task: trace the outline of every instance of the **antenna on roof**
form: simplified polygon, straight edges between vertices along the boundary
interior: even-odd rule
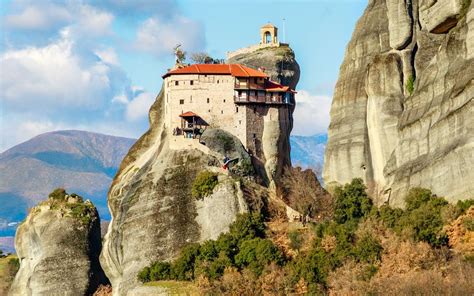
[[[283,20],[283,42],[286,43],[286,36],[285,23],[286,19],[284,17]]]

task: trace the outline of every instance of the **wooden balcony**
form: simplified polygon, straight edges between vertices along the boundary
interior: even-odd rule
[[[272,96],[268,95],[262,96],[251,95],[247,96],[234,96],[234,102],[237,104],[286,104],[286,103],[283,96]]]
[[[237,82],[237,80],[234,84],[234,89],[247,90],[249,89],[254,90],[264,90],[264,85],[254,83],[246,82]]]

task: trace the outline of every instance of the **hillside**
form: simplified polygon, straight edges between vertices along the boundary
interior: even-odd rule
[[[90,197],[97,206],[101,217],[107,221],[110,217],[106,203],[106,195],[112,179],[123,157],[135,140],[82,131],[57,131],[39,135],[0,154],[0,201],[2,205],[0,209],[0,236],[14,235],[15,222],[23,220],[26,216],[28,208],[34,205],[56,187],[65,187],[70,191]]]

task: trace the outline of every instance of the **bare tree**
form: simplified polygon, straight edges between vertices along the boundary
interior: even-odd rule
[[[192,54],[191,55],[191,60],[198,64],[207,64],[214,63],[214,59],[207,54],[209,53],[203,52],[196,52]]]

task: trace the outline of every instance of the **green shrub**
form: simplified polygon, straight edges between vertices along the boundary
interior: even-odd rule
[[[159,262],[154,263],[150,268],[149,274],[150,280],[169,280],[171,277],[171,264],[167,262],[163,262],[159,261]]]
[[[470,207],[474,205],[474,199],[469,199],[465,200],[459,200],[456,205],[456,206],[460,211],[460,215],[465,213]]]
[[[218,183],[218,181],[217,174],[213,173],[209,171],[201,171],[196,177],[192,185],[192,196],[199,199],[209,195],[213,192],[213,190]]]
[[[150,277],[150,267],[145,267],[138,273],[138,277],[137,275],[139,281],[144,282],[142,283],[149,282],[151,280]]]
[[[291,231],[288,233],[288,237],[290,241],[290,249],[291,247],[294,251],[295,250],[299,251],[302,246],[303,241],[301,235],[298,231],[294,230],[295,231]]]
[[[61,201],[65,200],[67,194],[64,188],[57,188],[50,193],[48,197],[52,199]]]
[[[406,88],[410,95],[413,93],[415,86],[415,77],[412,75],[411,75],[406,82]]]
[[[390,228],[394,228],[404,213],[403,209],[397,208],[392,208],[388,205],[384,205],[379,208],[379,218],[383,221],[386,226]]]
[[[194,279],[194,264],[200,253],[200,245],[196,243],[188,245],[182,249],[180,255],[176,261],[172,265],[172,278],[178,280],[190,280]]]
[[[284,263],[283,255],[279,249],[268,239],[255,238],[250,240],[246,240],[242,242],[239,253],[235,256],[235,264],[241,268],[247,267],[255,273],[255,274],[260,275],[262,272],[265,266],[271,262],[274,262],[280,265]]]
[[[474,218],[472,217],[465,217],[463,220],[463,224],[465,228],[469,231],[474,231]]]
[[[257,238],[263,238],[265,235],[265,226],[262,215],[258,213],[247,213],[238,215],[236,221],[231,224],[229,231],[230,234],[237,242],[250,239]]]
[[[431,200],[433,196],[432,192],[428,189],[416,187],[409,190],[408,194],[405,199],[406,210],[411,211],[418,208],[422,205],[427,203]]]
[[[353,219],[358,219],[363,217],[370,213],[372,206],[372,201],[365,192],[366,188],[363,183],[362,179],[356,178],[349,184],[344,185],[344,187],[339,187],[335,188],[334,196],[335,198],[335,221],[341,224]]]
[[[357,241],[355,246],[353,250],[353,255],[356,261],[361,262],[365,262],[373,264],[381,260],[381,254],[383,249],[378,239],[377,239],[371,235],[366,234]]]

